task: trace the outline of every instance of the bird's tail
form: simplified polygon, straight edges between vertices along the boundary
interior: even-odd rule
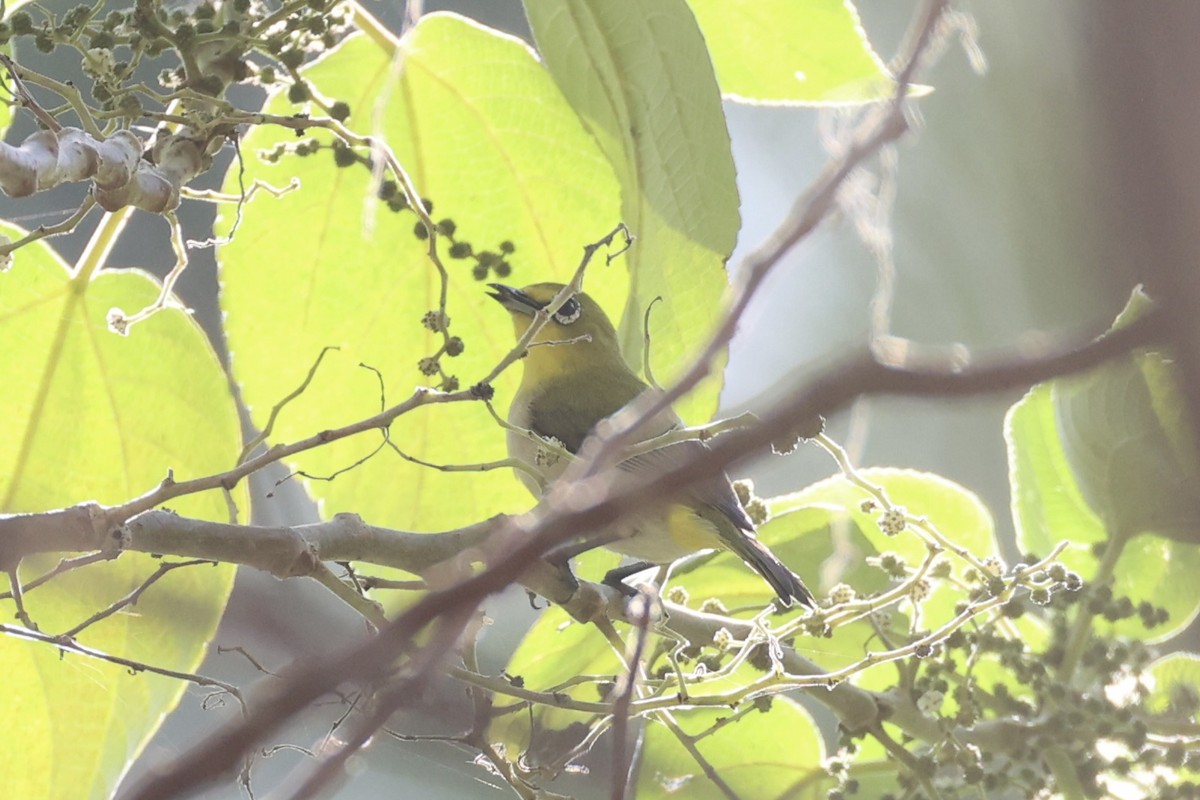
[[[786,566],[763,544],[750,533],[739,531],[740,536],[734,537],[732,550],[768,582],[785,604],[790,605],[796,602],[811,608],[815,607],[815,598],[799,577]]]

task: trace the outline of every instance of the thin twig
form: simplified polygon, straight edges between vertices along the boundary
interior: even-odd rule
[[[7,571],[10,588],[10,597],[13,599],[15,607],[15,615],[25,627],[37,632],[39,629],[27,612],[24,602],[23,590],[18,571],[15,567]]]
[[[208,560],[192,560],[184,562],[164,563],[138,586],[125,596],[89,617],[75,626],[59,634],[61,638],[73,639],[84,630],[129,606],[136,604],[142,595],[155,583],[169,573],[177,569],[201,565],[216,566],[216,562]]]
[[[26,594],[62,574],[96,563],[114,559],[119,555],[119,551],[100,551],[92,553],[88,553],[74,558],[64,558],[53,568],[34,579],[24,582],[20,588]],[[0,600],[12,598],[14,594],[11,591],[0,593]]]
[[[237,687],[219,680],[196,673],[168,669],[151,664],[113,655],[62,637],[44,634],[38,631],[4,624],[0,624],[0,633],[18,638],[47,644],[66,651],[125,667],[133,673],[145,672],[185,681],[199,686],[218,688],[234,697],[242,708],[243,714],[246,714],[246,707],[240,691]]]

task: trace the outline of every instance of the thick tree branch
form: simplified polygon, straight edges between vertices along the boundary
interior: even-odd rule
[[[1157,341],[1163,329],[1160,314],[1152,312],[1128,326],[1083,345],[1046,349],[1038,356],[1022,355],[971,365],[958,358],[908,367],[899,357],[883,362],[868,350],[839,361],[774,404],[756,426],[721,436],[705,454],[647,480],[629,481],[626,474],[611,468],[572,484],[556,486],[534,511],[506,520],[480,549],[490,556],[485,570],[448,588],[430,592],[373,639],[322,660],[300,666],[268,694],[249,717],[196,745],[163,773],[135,788],[130,799],[172,798],[218,779],[224,772],[236,768],[239,755],[337,683],[376,676],[411,645],[412,637],[450,609],[475,608],[485,597],[520,579],[548,550],[572,537],[605,527],[623,515],[665,503],[691,483],[767,446],[781,434],[818,415],[831,413],[864,394],[894,394],[944,398],[1001,392],[1084,370]]]

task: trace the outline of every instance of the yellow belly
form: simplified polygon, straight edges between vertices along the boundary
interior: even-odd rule
[[[610,549],[634,559],[663,564],[700,551],[723,548],[724,544],[715,526],[695,513],[692,509],[680,504],[672,504],[662,513],[639,517],[624,524],[618,530],[622,537],[606,546]]]

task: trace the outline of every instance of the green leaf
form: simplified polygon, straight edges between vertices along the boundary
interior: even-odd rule
[[[960,485],[934,474],[886,468],[859,470],[860,478],[884,491],[893,504],[904,507],[910,514],[925,518],[948,539],[981,559],[998,554],[992,515],[976,495]],[[864,511],[861,504],[871,496],[863,489],[839,475],[805,488],[799,492],[770,500],[769,504],[773,515],[806,506],[819,506],[837,510],[837,518],[853,526],[878,553],[891,552],[901,556],[912,569],[918,567],[928,555],[928,550],[920,537],[910,530],[891,537],[881,531],[878,524],[879,510]],[[930,631],[954,617],[954,606],[963,598],[962,590],[945,581],[936,581],[932,595],[923,604],[922,625]],[[963,580],[970,569],[966,563],[952,554],[946,553],[940,557],[949,561],[954,575]],[[851,584],[861,594],[864,588]]]
[[[1200,549],[1190,543],[1198,530],[1195,483],[1188,434],[1183,434],[1178,397],[1167,363],[1153,353],[1131,362],[1109,365],[1079,378],[1040,384],[1008,411],[1004,434],[1008,445],[1014,521],[1021,550],[1042,555],[1062,540],[1071,542],[1061,560],[1087,580],[1112,578],[1114,593],[1165,608],[1169,614],[1169,624],[1152,630],[1156,639],[1167,639],[1186,627],[1200,609],[1191,581],[1200,566]],[[1115,634],[1145,638],[1146,632],[1137,617],[1106,625]],[[1117,560],[1102,568],[1097,553],[1112,547],[1120,548]]]
[[[1178,541],[1200,544],[1200,497],[1193,489],[1200,480],[1200,462],[1195,447],[1196,439],[1187,422],[1186,407],[1169,358],[1157,352],[1143,352],[1078,376],[1050,382],[1059,439],[1083,496],[1105,524],[1111,536],[1122,539],[1149,532]],[[1138,286],[1114,323],[1114,331],[1148,312],[1153,303]]]
[[[1200,702],[1200,654],[1188,652],[1175,652],[1162,657],[1153,662],[1148,669],[1153,685],[1152,692],[1145,702],[1144,709],[1147,713],[1180,717],[1195,722],[1200,719],[1197,709]]]
[[[1071,542],[1060,559],[1087,580],[1095,578],[1099,565],[1095,548],[1104,548],[1109,539],[1108,530],[1083,497],[1059,437],[1051,386],[1045,383],[1034,388],[1007,412],[1004,435],[1008,444],[1014,520],[1019,548],[1026,553],[1044,554],[1063,539]],[[1146,600],[1166,609],[1171,617],[1167,626],[1153,630],[1156,638],[1169,638],[1187,625],[1197,612],[1197,601],[1189,582],[1200,566],[1200,550],[1152,534],[1127,540],[1112,571],[1114,593],[1132,598],[1135,603]],[[1145,631],[1136,617],[1113,624],[1112,630],[1120,635],[1145,636]]]
[[[156,299],[160,286],[149,274],[134,270],[101,272],[90,280],[76,276],[41,242],[18,250],[12,270],[0,276],[0,337],[8,345],[0,369],[0,413],[6,421],[6,435],[0,438],[0,507],[7,512],[36,512],[93,499],[103,503],[126,501],[151,489],[172,470],[178,480],[219,472],[234,465],[240,448],[240,426],[223,371],[204,334],[189,315],[177,309],[163,310],[122,337],[107,330],[106,316],[111,307],[138,310]],[[109,798],[122,774],[187,688],[186,683],[67,654],[47,645],[0,637],[0,671],[5,677],[0,713],[6,721],[7,746],[0,748],[0,768],[7,796],[25,798]],[[129,609],[83,631],[78,638],[83,645],[158,666],[189,672],[199,666],[231,589],[234,568],[201,566],[173,571],[153,586]],[[138,587],[162,562],[145,555],[126,552],[118,560],[69,572],[26,594],[27,610],[45,633],[65,632]],[[171,501],[181,514],[219,520],[229,516],[223,498],[212,492]],[[27,558],[20,573],[26,581],[54,565],[56,557]],[[23,232],[4,227],[3,233],[15,239]],[[4,601],[5,617],[12,618],[12,601]],[[244,492],[234,496],[245,509]]]
[[[823,800],[834,783],[823,768],[824,752],[823,743],[811,717],[802,707],[782,696],[771,699],[769,712],[751,711],[736,721],[699,740],[695,746],[708,765],[739,797]],[[718,799],[730,796],[706,776],[704,767],[684,746],[673,731],[653,719],[648,724],[638,772],[637,797],[646,799],[686,797],[690,800]],[[730,710],[695,709],[675,714],[675,719],[686,735],[695,736],[730,714]]]
[[[610,168],[532,52],[520,41],[451,14],[429,14],[402,40],[399,72],[391,54],[363,36],[351,38],[305,73],[322,94],[350,103],[352,130],[380,132],[433,206],[435,220],[454,219],[457,239],[470,241],[476,252],[513,242],[511,283],[567,280],[580,261],[583,246],[607,233],[619,219],[617,188]],[[283,410],[273,438],[288,441],[369,416],[409,395],[414,384],[436,382],[417,371],[418,360],[438,350],[441,337],[422,328],[420,318],[438,303],[439,276],[413,232],[416,218],[411,212],[394,213],[377,203],[368,215],[369,171],[360,165],[338,170],[327,150],[306,158],[287,157],[278,165],[250,163],[248,176],[284,184],[295,173],[303,187],[279,200],[262,195],[246,207],[244,225],[219,255],[232,364],[256,424],[263,425],[272,406],[298,386],[323,347],[336,345],[307,392]],[[378,524],[427,530],[459,526],[498,512],[524,510],[531,501],[508,469],[479,473],[443,473],[409,463],[385,448],[377,456],[330,481],[308,482],[326,514],[351,510]],[[505,458],[505,435],[479,403],[431,406],[402,417],[391,429],[392,442],[411,456],[448,465]],[[445,240],[440,249],[450,275],[449,330],[466,342],[462,357],[441,359],[465,388],[481,378],[514,344],[510,317],[472,276],[473,261],[449,259]],[[296,466],[323,477],[354,464],[380,445],[377,430],[297,457]],[[595,262],[587,288],[616,318],[628,290],[622,271],[606,269]],[[291,131],[259,127],[246,138],[246,153],[297,140]],[[515,389],[519,365],[495,384],[501,413]],[[292,108],[278,95],[269,106],[282,114]],[[236,188],[238,176],[230,173],[226,189]]]
[[[563,683],[582,675],[614,677],[623,671],[623,665],[597,627],[573,621],[560,607],[549,607],[526,633],[505,668],[507,674],[519,680],[524,687],[537,691],[560,691],[562,695],[579,701],[599,702],[603,699],[595,681],[561,688]],[[509,753],[518,754],[531,764],[554,765],[578,742],[594,719],[593,715],[536,703],[529,712],[496,717],[489,731],[490,740],[504,742]],[[584,554],[573,561],[573,568],[580,575],[600,577],[620,561],[616,554],[597,550]]]
[[[789,105],[827,105],[860,104],[890,97],[896,88],[892,77],[870,44],[853,4],[844,0],[810,0],[801,4],[788,0],[688,0],[707,43],[722,91],[728,99],[758,104]]]
[[[1182,400],[1166,361],[1158,354],[1147,354],[1130,361],[1110,364],[1077,377],[1052,382],[1051,396],[1063,449],[1085,499],[1113,536],[1124,537],[1150,532],[1183,542],[1200,543],[1200,494],[1193,489],[1200,481],[1194,455],[1187,449],[1194,440],[1183,426]],[[1176,426],[1169,430],[1163,423],[1169,418]]]
[[[1019,547],[1023,552],[1044,555],[1060,541],[1067,540],[1090,551],[1089,546],[1107,539],[1105,527],[1084,498],[1076,482],[1069,462],[1062,448],[1055,418],[1050,386],[1043,384],[1032,388],[1023,399],[1009,409],[1005,419],[1004,434],[1008,449],[1012,509]],[[1071,546],[1063,559],[1070,562]]]
[[[715,78],[704,41],[685,0],[664,0],[652,4],[608,2],[604,0],[524,0],[529,20],[546,65],[609,159],[621,188],[621,216],[638,238],[629,255],[633,292],[620,327],[623,351],[630,363],[640,368],[643,361],[643,316],[656,297],[664,297],[650,315],[651,359],[655,377],[666,386],[710,336],[721,309],[727,282],[724,265],[734,246],[739,225],[738,200],[730,144]],[[688,422],[705,422],[715,411],[721,382],[713,377],[676,407]]]

